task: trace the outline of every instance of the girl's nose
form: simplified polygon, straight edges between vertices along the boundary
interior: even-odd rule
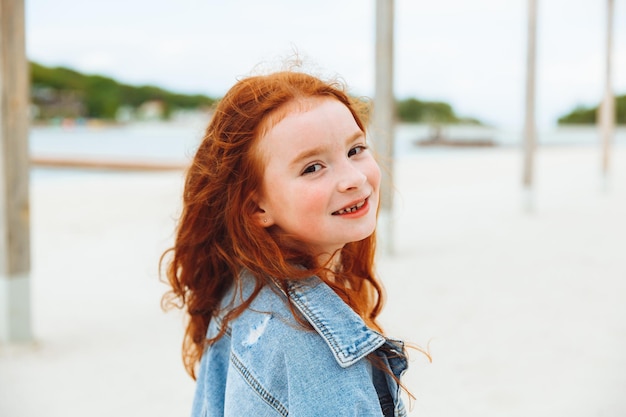
[[[349,191],[361,187],[367,180],[366,175],[356,166],[350,161],[346,161],[342,166],[338,174],[339,179],[337,183],[338,189],[341,192]]]

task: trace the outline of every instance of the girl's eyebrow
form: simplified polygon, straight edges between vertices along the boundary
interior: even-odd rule
[[[292,166],[297,165],[303,161],[317,155],[321,154],[325,152],[327,147],[325,146],[318,146],[313,148],[307,149],[300,153],[294,158],[290,164]],[[361,137],[365,135],[360,129],[353,134],[348,137],[346,141],[346,145],[348,145]]]

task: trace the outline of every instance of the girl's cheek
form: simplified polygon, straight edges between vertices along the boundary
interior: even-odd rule
[[[317,202],[318,203],[322,203],[332,191],[332,187],[329,183],[328,185],[324,184],[325,185],[310,186],[306,191],[307,195],[306,196],[307,200],[309,200],[313,203]]]
[[[372,160],[371,164],[369,167],[367,176],[369,180],[371,185],[377,189],[378,189],[380,185],[381,175],[381,171],[379,165],[374,161],[376,160]]]

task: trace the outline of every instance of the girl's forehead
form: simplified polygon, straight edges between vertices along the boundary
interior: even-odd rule
[[[289,117],[302,115],[317,108],[325,103],[334,102],[343,106],[343,103],[332,97],[316,96],[312,97],[297,98],[286,103],[271,113],[262,123],[259,127],[255,142],[252,149],[261,164],[266,165],[269,161],[270,155],[274,153],[267,144],[268,136],[275,132],[275,128]],[[294,128],[295,124],[290,124],[290,129]]]
[[[309,111],[323,102],[336,99],[330,97],[315,96],[311,97],[304,97],[291,100],[270,113],[261,123],[259,131],[259,138],[263,137],[275,126],[288,116],[297,113],[303,113]]]

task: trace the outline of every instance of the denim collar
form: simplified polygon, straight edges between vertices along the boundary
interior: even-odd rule
[[[303,316],[315,329],[325,341],[331,350],[338,364],[344,368],[349,367],[380,347],[387,341],[384,336],[368,328],[362,318],[357,314],[326,284],[317,277],[312,277],[302,281],[290,282],[288,286],[289,296],[294,305]]]

